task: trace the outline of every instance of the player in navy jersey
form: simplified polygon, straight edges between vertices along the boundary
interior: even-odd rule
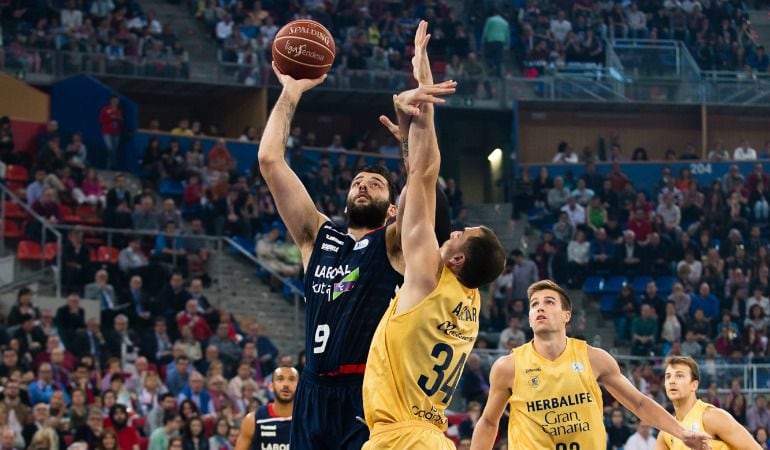
[[[323,82],[324,77],[313,80],[296,80],[279,72],[274,65],[274,71],[284,88],[269,117],[259,149],[260,170],[275,200],[279,213],[300,250],[305,271],[306,329],[306,363],[298,389],[291,435],[291,450],[358,450],[368,438],[368,430],[362,419],[363,411],[361,388],[369,348],[374,332],[396,289],[403,281],[404,264],[400,246],[400,220],[388,225],[388,219],[404,213],[395,206],[396,190],[386,169],[376,166],[366,167],[355,175],[347,198],[346,216],[348,223],[347,229],[336,226],[318,210],[296,174],[291,170],[284,157],[289,130],[295,109],[303,93]],[[455,91],[444,83],[427,87],[424,102],[440,102],[437,96]]]
[[[292,420],[292,413],[299,377],[298,371],[292,367],[281,366],[272,373],[272,381],[270,386],[275,396],[275,401],[261,407],[255,412],[248,413],[242,422],[239,436],[234,450],[289,450],[290,431]]]

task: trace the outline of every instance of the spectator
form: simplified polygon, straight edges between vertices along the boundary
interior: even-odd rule
[[[520,319],[517,317],[511,317],[509,320],[508,327],[503,330],[500,335],[498,344],[499,348],[505,348],[507,342],[511,339],[515,341],[514,348],[524,344],[526,340],[526,337],[524,333],[520,328]]]
[[[167,371],[167,377],[166,384],[169,392],[177,397],[187,385],[192,371],[191,367],[190,360],[186,355],[178,355],[173,362],[175,369],[174,371]]]
[[[138,329],[142,330],[148,327],[151,323],[150,319],[151,315],[151,299],[147,296],[143,290],[143,281],[140,275],[134,275],[130,277],[128,289],[122,295],[121,304],[125,306],[125,310],[130,320]]]
[[[182,389],[178,396],[177,400],[180,404],[189,399],[193,402],[202,416],[214,415],[216,412],[208,392],[205,388],[205,379],[199,372],[193,371],[189,376],[189,384]]]
[[[750,147],[749,141],[745,139],[741,139],[739,146],[735,148],[733,155],[733,159],[741,161],[753,160],[757,160],[757,154],[756,150]]]
[[[622,410],[617,407],[610,412],[610,423],[607,428],[608,440],[607,445],[609,450],[618,450],[622,448],[628,440],[632,434],[632,430],[624,423],[625,419]]]
[[[181,416],[175,412],[164,414],[161,428],[157,427],[150,436],[149,450],[165,450],[169,449],[169,443],[170,437],[178,432],[182,425]]]
[[[502,59],[504,49],[510,47],[510,27],[508,22],[499,12],[495,11],[491,16],[487,18],[484,27],[481,40],[484,46],[484,53],[487,65],[491,74],[495,76],[502,76]]]
[[[127,316],[123,314],[119,314],[113,318],[114,327],[106,336],[105,344],[107,353],[114,358],[118,358],[121,365],[125,365],[134,362],[138,354],[138,348],[139,340],[134,331],[129,329],[129,321]]]
[[[460,382],[460,391],[464,399],[469,402],[471,401],[482,402],[487,398],[489,391],[489,376],[487,372],[482,369],[480,356],[472,352],[467,361],[467,369],[462,374]]]
[[[719,312],[719,300],[711,293],[710,286],[706,283],[700,283],[698,294],[691,297],[690,315],[694,315],[698,309],[703,310],[704,315],[707,320],[715,320]]]
[[[119,299],[116,295],[114,288],[109,282],[109,276],[107,270],[99,269],[94,276],[94,281],[85,286],[84,294],[84,298],[90,300],[96,300],[100,302],[101,310],[101,323],[110,323],[117,312],[123,309],[126,305],[119,303]]]
[[[276,272],[280,275],[286,277],[293,277],[299,275],[300,267],[286,264],[282,261],[279,249],[280,244],[278,240],[280,235],[280,230],[275,226],[264,237],[257,242],[256,250],[256,254],[262,264],[270,270]]]
[[[172,352],[173,344],[167,332],[166,320],[162,317],[155,317],[153,321],[153,330],[146,333],[142,342],[141,350],[141,354],[154,364],[159,365],[165,365],[170,363],[173,359]]]
[[[584,226],[586,222],[586,215],[585,208],[578,203],[575,196],[570,195],[567,200],[567,204],[561,207],[561,211],[566,212],[570,222],[573,227],[576,228]]]
[[[169,278],[169,282],[162,288],[161,292],[157,295],[155,304],[158,306],[152,314],[157,315],[164,314],[169,320],[169,324],[176,316],[177,312],[183,311],[187,305],[187,301],[191,298],[190,293],[184,289],[184,280],[180,272],[173,272]]]
[[[770,428],[770,412],[767,408],[767,402],[766,397],[762,394],[760,394],[755,397],[755,404],[746,410],[746,418],[747,420],[746,425],[750,432],[754,433],[759,427],[767,429]]]
[[[563,177],[558,176],[554,178],[554,186],[548,191],[547,200],[548,207],[551,212],[555,214],[567,203],[568,198],[570,198],[570,192],[564,185]]]
[[[83,242],[83,231],[77,228],[68,233],[67,240],[64,245],[62,257],[65,263],[63,277],[63,281],[65,286],[70,288],[79,289],[84,286],[91,270],[90,263],[90,255],[88,247]]]
[[[656,446],[656,437],[651,433],[651,429],[650,425],[644,422],[640,422],[637,426],[637,431],[628,440],[623,447],[624,450],[654,450]]]
[[[176,320],[177,326],[180,329],[185,326],[189,326],[196,340],[202,342],[206,342],[213,334],[207,322],[198,312],[198,303],[196,299],[189,298],[186,302],[185,310],[178,313]]]
[[[461,442],[465,439],[469,440],[467,448],[470,449],[470,439],[481,415],[481,403],[472,401],[468,403],[466,410],[466,419],[462,421],[458,427],[458,432]]]
[[[155,212],[155,207],[153,198],[148,195],[146,195],[141,198],[140,203],[136,205],[132,217],[134,229],[146,231],[157,231],[159,228],[159,217],[157,212]]]
[[[577,230],[574,240],[570,241],[567,247],[567,255],[568,267],[570,275],[570,285],[575,288],[581,286],[585,276],[588,272],[591,255],[591,244],[586,239],[585,232],[581,230]]]
[[[591,256],[592,270],[596,271],[609,272],[611,268],[612,262],[615,256],[615,245],[607,238],[607,234],[604,228],[601,228],[596,231],[596,239],[591,244]]]
[[[120,98],[116,95],[111,95],[108,104],[101,109],[99,115],[99,121],[101,125],[101,130],[105,145],[106,151],[106,160],[105,169],[112,170],[116,168],[118,163],[117,154],[119,149],[121,136],[124,124],[124,117],[122,109],[120,107]]]
[[[86,326],[84,309],[80,305],[80,298],[79,294],[73,292],[68,295],[66,304],[58,308],[56,314],[54,321],[64,344],[66,348],[70,349],[74,342],[76,334],[79,330],[84,330]]]
[[[528,287],[539,279],[537,265],[532,261],[524,256],[523,252],[519,249],[515,249],[510,253],[514,260],[513,277],[511,292],[511,301],[521,300],[528,301],[528,297],[526,292]]]
[[[134,427],[128,425],[128,415],[126,406],[121,404],[116,404],[109,408],[109,418],[112,426],[111,427],[115,433],[117,440],[119,449],[134,450],[139,450],[140,446],[140,440],[139,435]]]
[[[153,259],[157,262],[163,262],[172,268],[176,268],[180,270],[183,277],[187,276],[188,270],[187,253],[182,239],[178,234],[176,224],[172,221],[167,221],[164,226],[164,232],[157,234],[155,242],[155,247],[153,251]]]
[[[630,338],[629,327],[637,316],[639,311],[639,306],[635,295],[631,286],[627,284],[624,285],[615,302],[615,306],[613,312],[615,332],[615,337],[617,345],[622,345],[628,342]]]
[[[633,319],[631,327],[632,343],[632,354],[638,356],[645,356],[650,354],[653,350],[656,343],[656,338],[659,333],[657,320],[654,316],[654,310],[648,305],[641,305],[641,317],[637,317]]]
[[[634,277],[639,274],[641,267],[641,260],[642,252],[640,247],[636,241],[636,236],[634,232],[630,230],[626,230],[623,234],[623,242],[617,245],[615,252],[616,257],[619,264],[619,271],[624,274],[630,277]]]

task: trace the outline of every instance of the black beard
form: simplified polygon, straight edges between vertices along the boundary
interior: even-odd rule
[[[356,229],[360,228],[369,229],[375,229],[383,226],[387,217],[387,213],[390,206],[390,202],[372,199],[368,205],[356,205],[353,199],[348,199],[345,215],[348,223],[348,227]]]
[[[126,427],[127,423],[127,419],[120,422],[114,419],[112,420],[113,424],[117,430],[120,430]]]

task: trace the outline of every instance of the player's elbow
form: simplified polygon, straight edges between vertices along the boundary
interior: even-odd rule
[[[438,177],[440,168],[440,158],[435,159],[430,161],[418,162],[410,165],[408,177],[410,181],[415,182],[423,181],[430,184],[435,182]]]

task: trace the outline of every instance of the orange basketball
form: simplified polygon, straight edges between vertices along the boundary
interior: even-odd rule
[[[272,45],[272,56],[276,65],[281,72],[291,76],[296,79],[310,79],[317,78],[327,73],[331,67],[335,57],[336,47],[332,34],[322,25],[316,21],[303,19],[293,21],[287,24],[278,31]]]

